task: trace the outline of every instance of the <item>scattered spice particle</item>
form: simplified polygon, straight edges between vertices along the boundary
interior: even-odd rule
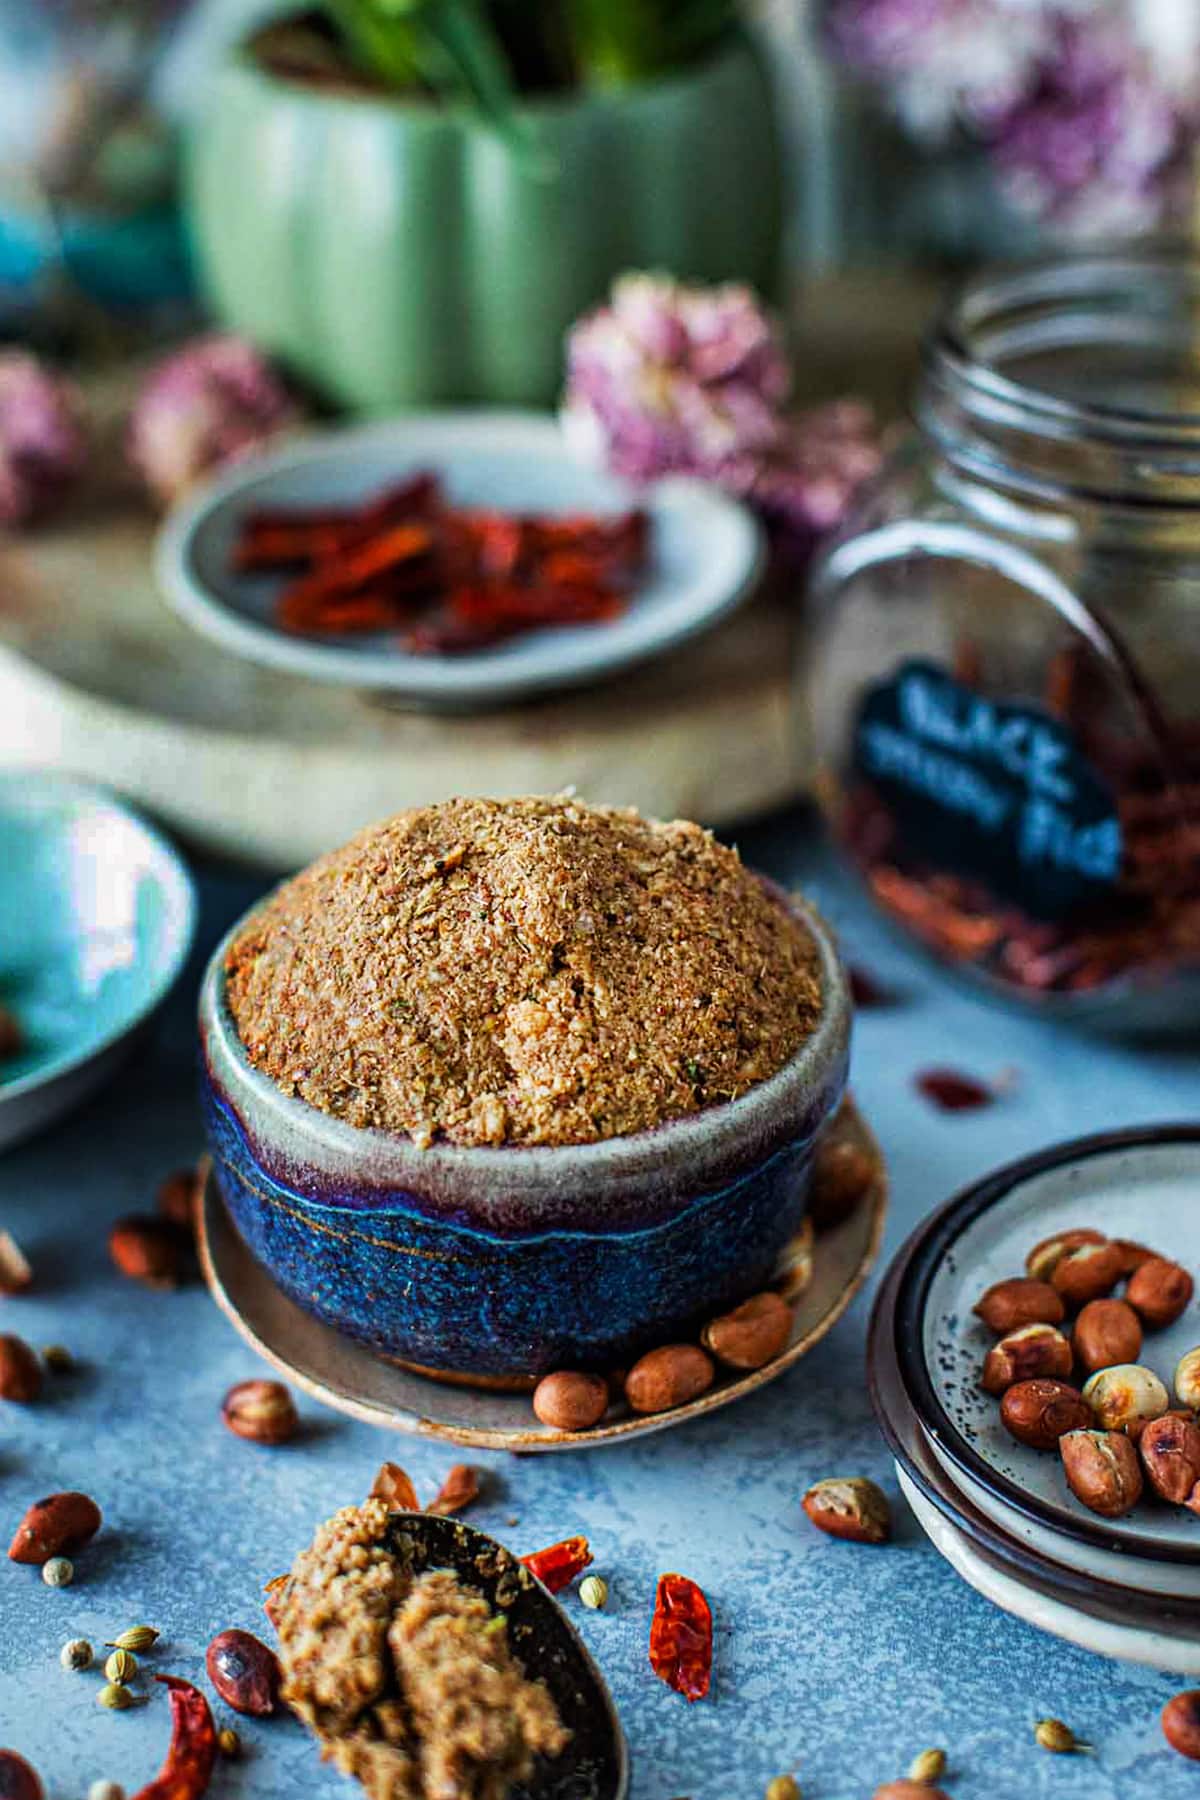
[[[879,1009],[889,1007],[895,1003],[895,995],[870,972],[861,965],[850,964],[848,970],[851,993],[855,1006],[862,1010]]]
[[[428,1504],[426,1511],[446,1516],[458,1513],[477,1499],[480,1492],[479,1472],[469,1465],[457,1464],[450,1469],[436,1497]]]
[[[997,1097],[997,1087],[962,1072],[944,1067],[936,1067],[921,1071],[913,1078],[917,1089],[933,1104],[941,1110],[952,1112],[974,1110],[991,1105]]]

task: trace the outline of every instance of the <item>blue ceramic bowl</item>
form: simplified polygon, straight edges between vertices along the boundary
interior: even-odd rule
[[[247,1059],[226,1001],[223,943],[208,966],[200,1001],[204,1105],[216,1179],[236,1226],[255,1256],[292,1299],[325,1322],[395,1360],[443,1378],[517,1388],[556,1368],[612,1368],[654,1344],[693,1334],[700,1322],[762,1287],[805,1211],[814,1143],[844,1091],[851,1023],[847,983],[827,931],[805,907],[795,906],[818,946],[825,1007],[815,1031],[782,1070],[737,1099],[629,1136],[577,1146],[475,1148],[442,1144],[420,1151],[404,1136],[354,1127],[282,1092]]]
[[[0,1062],[0,1147],[10,1145],[45,1126],[86,1097],[118,1066],[171,988],[186,959],[194,929],[195,903],[189,875],[175,851],[135,813],[103,791],[50,771],[18,769],[0,773],[0,1001],[15,1012],[24,1038],[17,1054]]]

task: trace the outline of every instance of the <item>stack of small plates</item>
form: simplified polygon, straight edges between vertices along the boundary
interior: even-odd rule
[[[921,1224],[896,1257],[879,1292],[870,1328],[869,1365],[873,1402],[907,1498],[934,1545],[971,1585],[1007,1611],[1091,1650],[1193,1675],[1200,1674],[1200,1517],[1147,1495],[1127,1518],[1107,1520],[1085,1509],[1068,1490],[1058,1457],[1018,1445],[1001,1426],[998,1403],[979,1388],[979,1372],[993,1336],[973,1314],[973,1305],[990,1284],[1024,1272],[1025,1255],[1038,1241],[1081,1225],[1149,1245],[1200,1275],[1200,1125],[1111,1133],[1062,1145],[1001,1170],[958,1196]],[[1172,1328],[1147,1335],[1141,1357],[1168,1385],[1181,1354],[1200,1343],[1200,1302],[1195,1302]]]

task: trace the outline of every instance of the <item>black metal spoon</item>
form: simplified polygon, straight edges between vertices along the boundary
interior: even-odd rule
[[[629,1763],[624,1736],[607,1685],[563,1609],[540,1582],[498,1540],[451,1517],[399,1511],[391,1516],[385,1541],[389,1553],[416,1575],[435,1569],[452,1569],[462,1584],[481,1593],[495,1611],[506,1615],[509,1643],[528,1677],[544,1681],[572,1738],[557,1758],[540,1758],[530,1783],[512,1788],[512,1800],[625,1800]]]

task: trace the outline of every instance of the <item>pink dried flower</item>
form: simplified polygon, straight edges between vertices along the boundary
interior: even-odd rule
[[[78,479],[87,458],[82,401],[74,385],[45,368],[36,357],[23,351],[0,352],[0,524],[16,528],[36,522],[50,514]]]
[[[570,332],[563,417],[568,436],[585,454],[628,479],[645,480],[682,472],[713,480],[754,506],[773,529],[777,542],[799,561],[808,556],[818,536],[841,523],[851,496],[881,461],[878,436],[870,408],[847,400],[795,417],[788,412],[791,373],[776,324],[748,288],[739,286],[687,287],[653,275],[626,275],[615,283],[609,304],[582,318]]]
[[[297,424],[299,416],[295,403],[269,361],[248,342],[233,336],[209,336],[195,340],[164,360],[149,375],[130,415],[129,456],[156,496],[165,504],[177,499],[200,475],[263,449],[279,434]]]

